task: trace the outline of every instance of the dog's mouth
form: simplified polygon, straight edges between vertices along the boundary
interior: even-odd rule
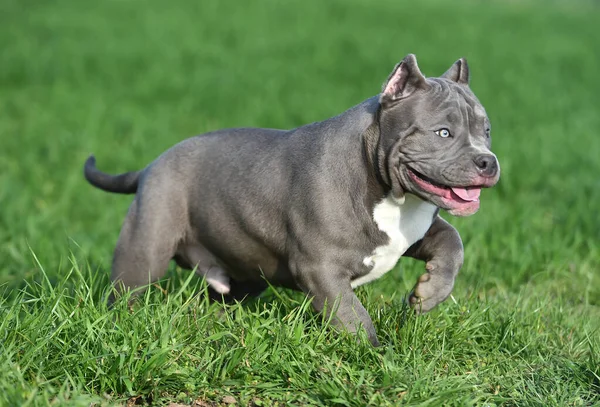
[[[459,187],[454,187],[443,185],[435,181],[421,173],[407,166],[409,178],[423,191],[438,198],[440,202],[434,202],[451,214],[459,216],[467,216],[476,212],[480,206],[479,198],[483,185],[475,185]]]

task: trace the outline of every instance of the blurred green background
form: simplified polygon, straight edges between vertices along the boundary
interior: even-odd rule
[[[148,1],[4,0],[0,2],[0,282],[8,298],[28,281],[42,278],[33,258],[34,252],[53,284],[60,282],[70,268],[69,256],[107,276],[114,246],[131,197],[108,194],[88,186],[82,175],[83,161],[94,152],[100,169],[115,173],[142,168],[170,146],[188,137],[215,129],[240,126],[290,128],[331,117],[378,93],[391,68],[408,53],[415,53],[424,75],[440,76],[458,57],[466,57],[471,69],[471,87],[486,108],[492,123],[493,149],[500,161],[503,175],[497,187],[483,192],[481,209],[475,216],[459,219],[446,216],[459,230],[465,243],[466,259],[454,292],[456,302],[487,301],[510,307],[519,298],[539,297],[573,317],[565,331],[586,323],[597,324],[600,319],[600,39],[598,2],[577,1],[364,1],[354,0],[310,1]],[[422,263],[404,261],[402,271],[393,272],[362,290],[370,296],[405,294],[422,270]]]

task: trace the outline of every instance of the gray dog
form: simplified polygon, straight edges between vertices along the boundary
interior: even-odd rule
[[[427,312],[449,296],[463,261],[463,246],[458,232],[438,215],[440,208],[460,217],[477,212],[481,188],[494,186],[499,179],[499,164],[490,150],[490,125],[486,112],[469,87],[469,71],[465,59],[458,59],[442,77],[426,79],[419,70],[415,56],[410,54],[397,64],[379,94],[335,117],[291,130],[247,128],[220,130],[185,140],[166,151],[145,169],[114,176],[97,171],[93,155],[85,162],[85,176],[92,185],[109,192],[136,194],[123,225],[114,254],[111,277],[118,290],[138,288],[163,277],[172,258],[183,268],[196,269],[205,277],[213,295],[221,295],[230,300],[258,294],[270,284],[301,290],[312,297],[316,311],[334,312],[333,324],[355,333],[362,325],[373,345],[379,345],[371,318],[352,290],[380,277],[393,268],[402,255],[426,261],[426,272],[419,279],[408,299],[417,312]]]

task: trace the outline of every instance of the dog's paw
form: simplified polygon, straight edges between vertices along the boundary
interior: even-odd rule
[[[444,301],[450,294],[453,288],[454,280],[447,279],[438,274],[432,274],[434,267],[428,263],[426,267],[428,271],[419,277],[418,281],[408,298],[409,305],[419,314],[428,312],[440,303]]]
[[[206,279],[207,283],[218,293],[224,295],[229,294],[231,290],[230,286],[228,281],[224,281],[220,278],[215,278],[207,275]]]

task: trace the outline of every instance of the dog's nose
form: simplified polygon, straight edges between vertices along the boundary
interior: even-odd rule
[[[491,177],[495,176],[498,170],[498,165],[497,160],[495,156],[490,154],[484,154],[475,157],[474,161],[481,175],[487,177]]]

